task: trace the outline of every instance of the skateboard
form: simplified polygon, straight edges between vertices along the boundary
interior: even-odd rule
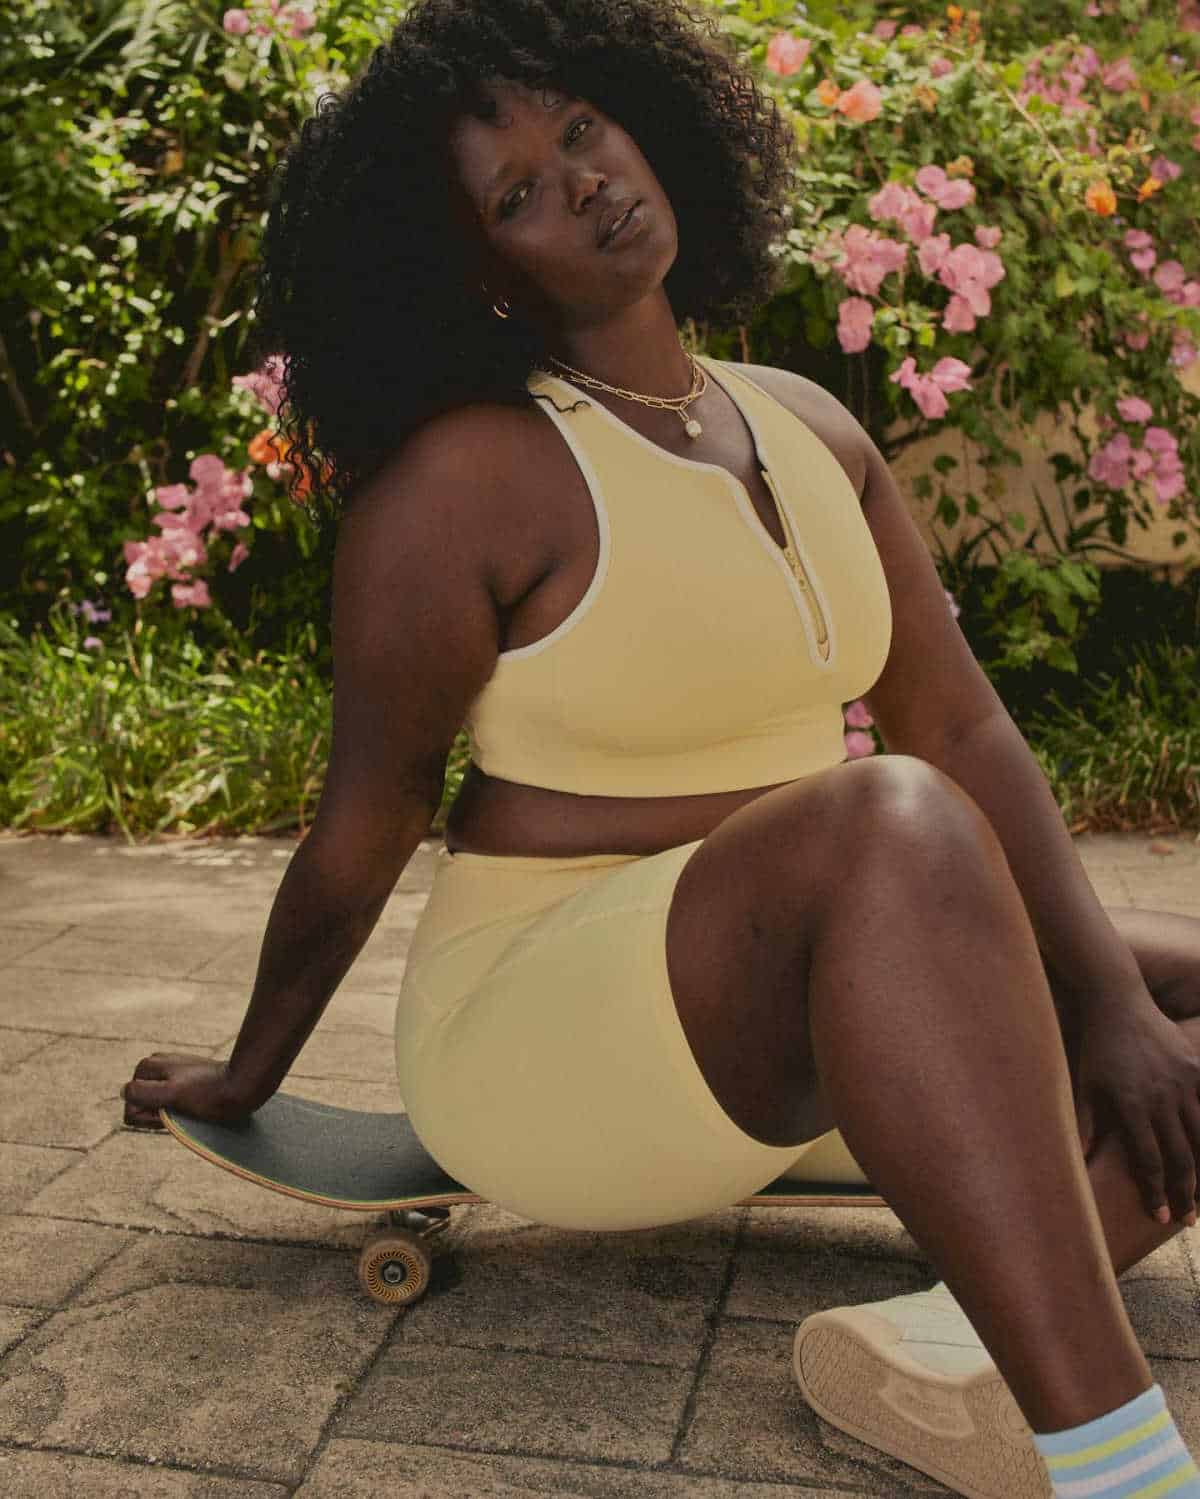
[[[430,1244],[448,1225],[451,1207],[487,1200],[446,1174],[421,1144],[406,1114],[364,1112],[337,1107],[279,1092],[243,1123],[221,1124],[198,1120],[165,1108],[159,1114],[167,1130],[192,1151],[225,1170],[287,1196],[339,1209],[388,1214],[389,1228],[368,1237],[358,1259],[358,1281],[371,1298],[392,1306],[412,1304],[426,1294],[434,1264]],[[884,1207],[884,1201],[868,1185],[809,1183],[780,1178],[735,1205],[800,1206],[848,1204]]]

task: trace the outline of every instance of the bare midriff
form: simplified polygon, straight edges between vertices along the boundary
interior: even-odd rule
[[[620,797],[577,795],[491,778],[471,763],[446,822],[446,846],[450,851],[564,857],[597,853],[651,854],[702,838],[733,812],[775,787],[766,786],[719,793],[670,797]]]

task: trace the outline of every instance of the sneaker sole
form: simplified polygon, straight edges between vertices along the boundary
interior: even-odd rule
[[[828,1310],[805,1319],[796,1333],[793,1360],[796,1377],[805,1399],[818,1415],[844,1432],[934,1478],[967,1499],[1050,1499],[1053,1490],[1028,1426],[1001,1376],[993,1367],[967,1379],[942,1376],[914,1362],[899,1348],[900,1331],[877,1314],[851,1307]]]

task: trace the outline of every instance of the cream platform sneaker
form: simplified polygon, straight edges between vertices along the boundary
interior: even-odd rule
[[[1029,1429],[1007,1386],[961,1308],[943,1284],[930,1291],[818,1312],[800,1323],[794,1342],[794,1369],[803,1396],[818,1415],[840,1429],[927,1474],[968,1499],[1051,1499],[1052,1486]]]

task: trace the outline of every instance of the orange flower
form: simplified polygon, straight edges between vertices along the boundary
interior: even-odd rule
[[[1108,217],[1115,213],[1117,206],[1116,197],[1107,179],[1101,178],[1092,182],[1088,187],[1085,200],[1088,207],[1100,216]]]
[[[958,177],[973,178],[975,171],[973,159],[966,155],[960,155],[959,157],[948,163],[945,168],[947,176],[953,178]]]
[[[935,90],[924,84],[919,84],[914,88],[913,96],[926,112],[933,112],[937,109],[938,101],[938,96]]]
[[[952,4],[947,7],[947,15],[953,25],[957,25],[961,23],[964,13],[961,7],[957,5]]]
[[[841,94],[841,90],[834,80],[826,78],[822,81],[816,91],[819,102],[827,107],[831,107],[836,104]]]
[[[280,435],[268,429],[264,429],[253,438],[248,447],[248,455],[252,462],[263,465],[283,460],[287,445]]]
[[[1161,189],[1164,184],[1151,174],[1140,187],[1136,198],[1139,203],[1143,202]]]

